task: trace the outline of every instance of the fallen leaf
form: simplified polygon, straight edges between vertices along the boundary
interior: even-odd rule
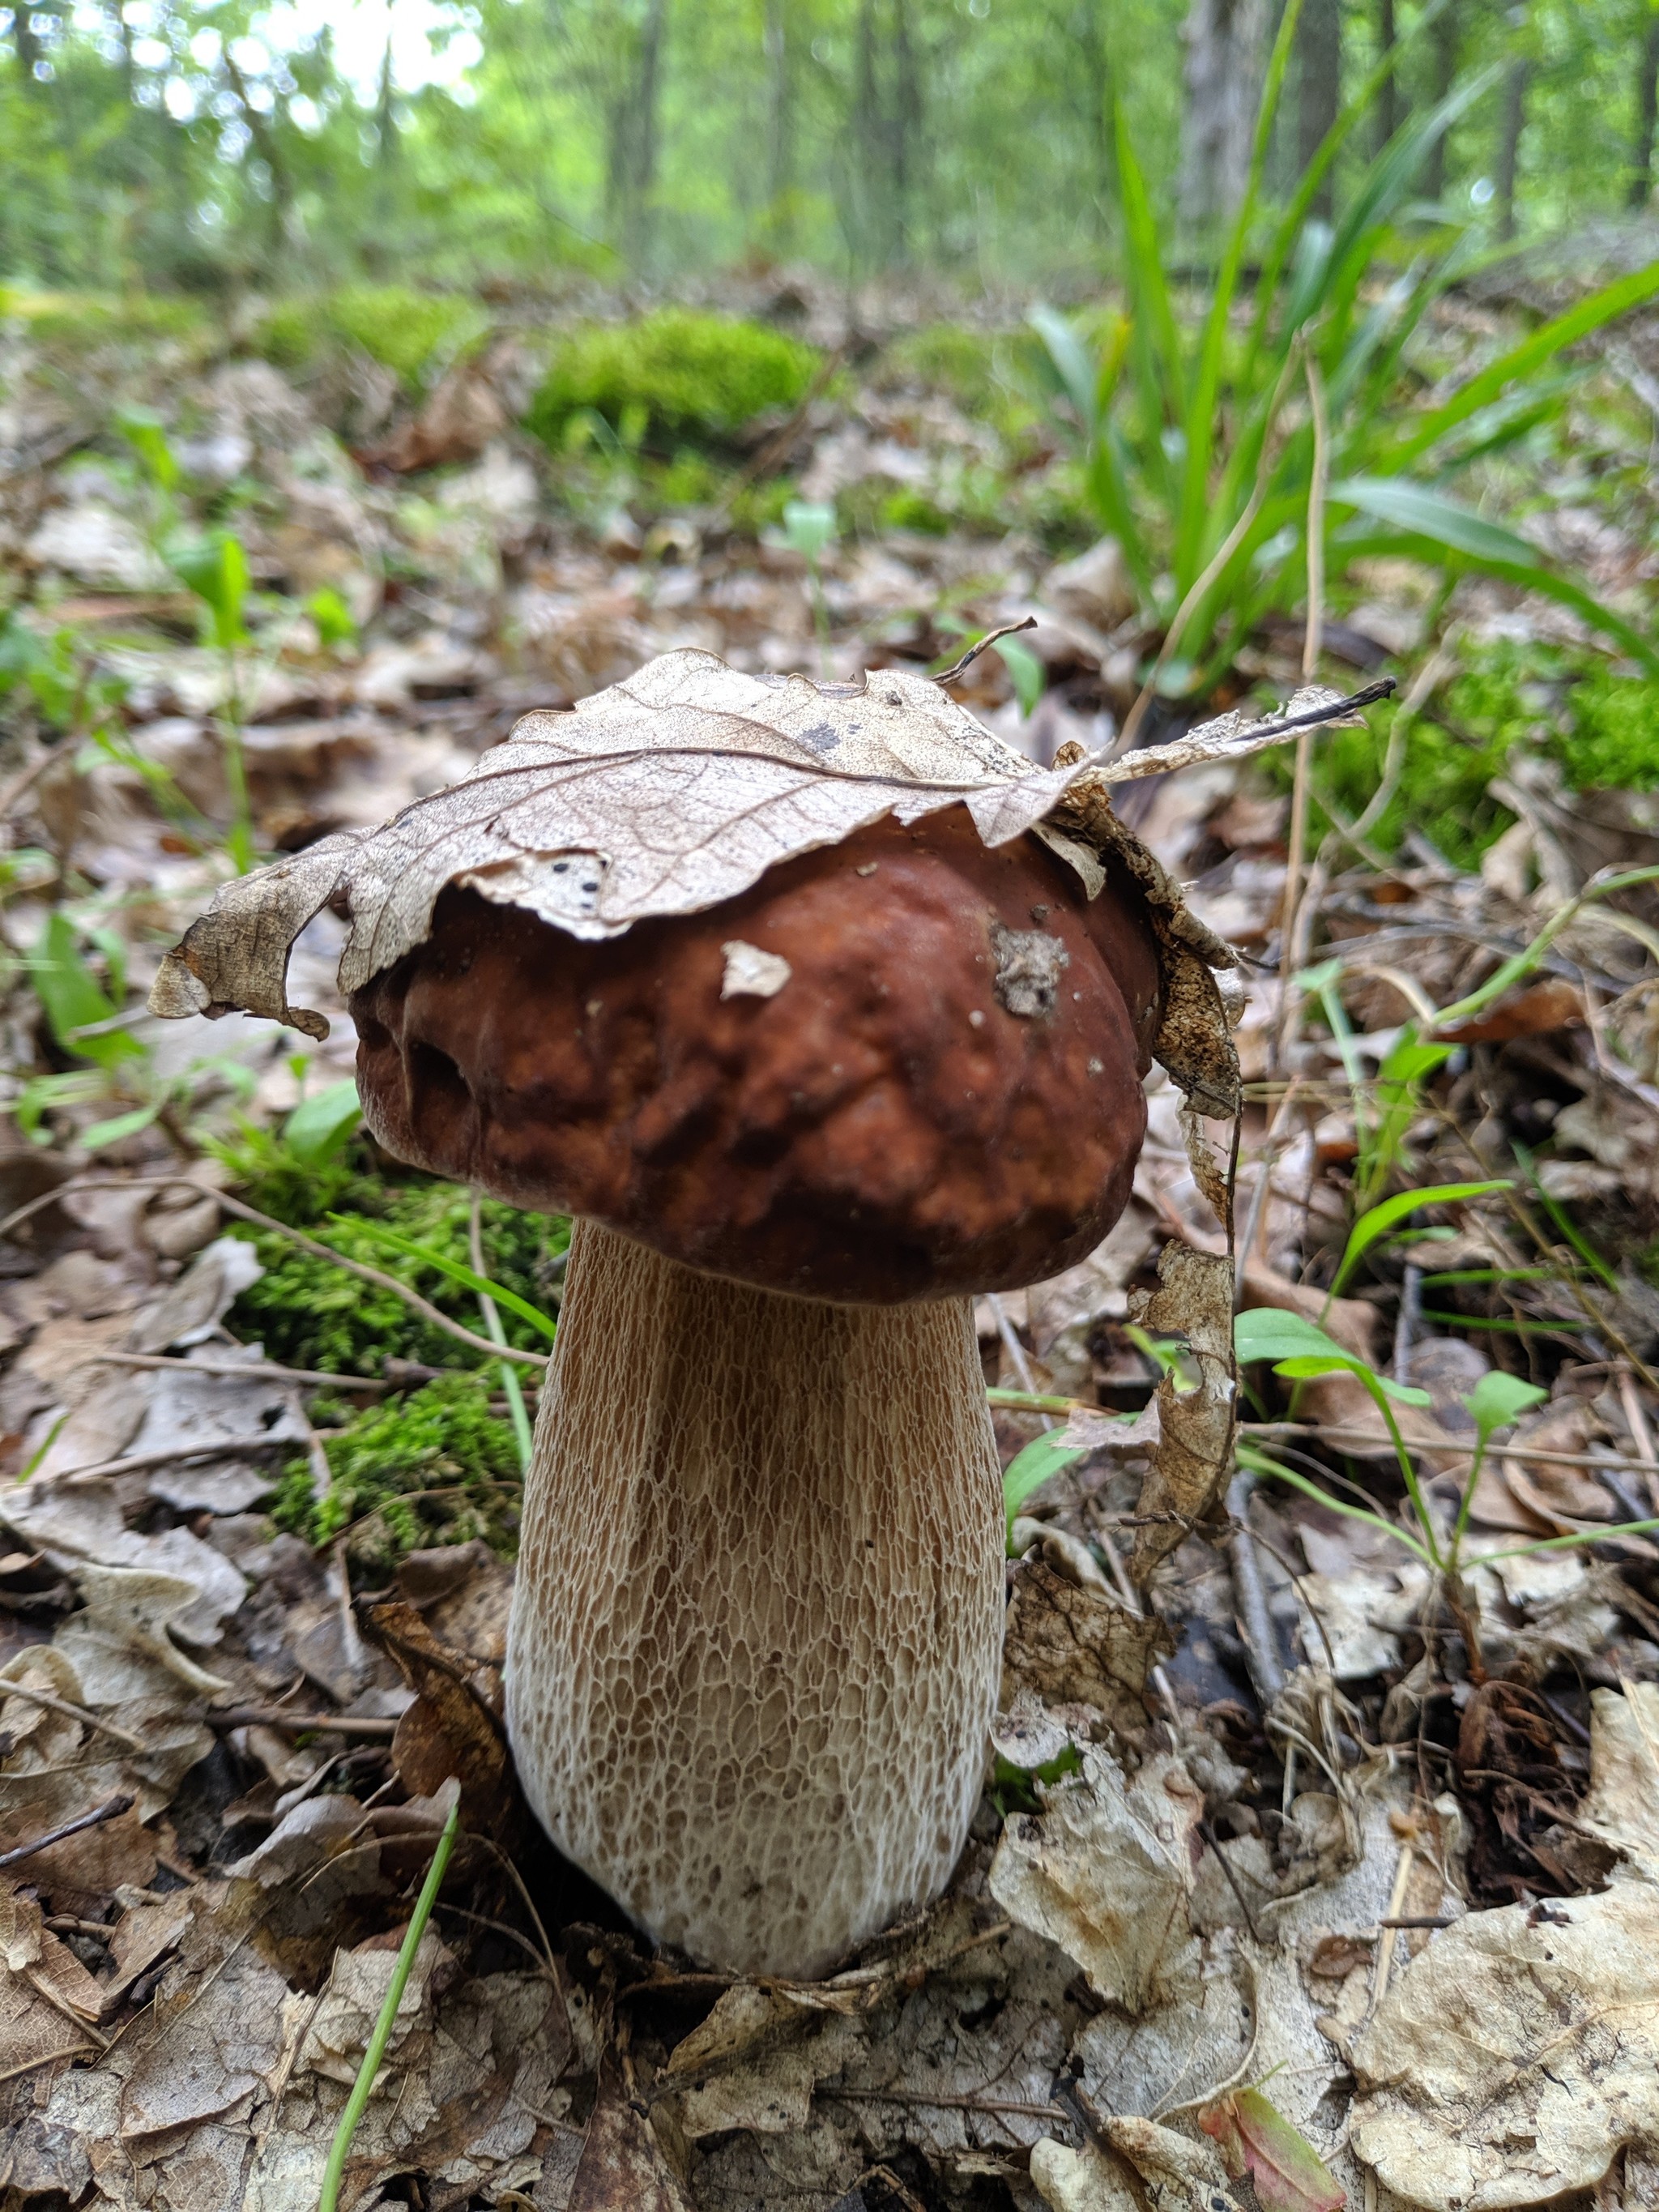
[[[1659,1684],[1626,1682],[1621,1692],[1601,1687],[1591,1691],[1590,1787],[1577,1812],[1578,1820],[1623,1853],[1651,1879],[1659,1881]]]
[[[1186,1336],[1200,1372],[1197,1388],[1182,1390],[1172,1369],[1164,1374],[1156,1392],[1160,1434],[1136,1508],[1139,1516],[1159,1516],[1154,1525],[1138,1527],[1129,1571],[1142,1584],[1158,1562],[1179,1547],[1191,1527],[1213,1511],[1230,1467],[1237,1396],[1232,1346],[1233,1273],[1231,1261],[1170,1242],[1159,1256],[1159,1288],[1139,1300],[1135,1315],[1143,1328]]]
[[[1030,2179],[1042,2202],[1054,2212],[1140,2212],[1139,2203],[1125,2172],[1115,2159],[1089,2142],[1075,2149],[1048,2137],[1032,2146],[1030,2166]]]
[[[1220,2162],[1213,2146],[1140,2116],[1114,2115],[1105,2119],[1103,2128],[1113,2149],[1138,2175],[1156,2212],[1233,2212],[1232,2201],[1225,2189]]]
[[[1499,2212],[1499,2208],[1544,2203],[1597,2185],[1621,2149],[1659,2136],[1659,1887],[1626,1878],[1602,1894],[1553,1902],[1546,1918],[1522,1904],[1471,1914],[1438,1933],[1391,1988],[1352,2049],[1360,2091],[1350,2121],[1352,2148],[1390,2192],[1431,2212]]]
[[[1193,1936],[1188,1911],[1194,1871],[1190,1842],[1203,1803],[1176,1761],[1149,1760],[1131,1788],[1111,1757],[1092,1747],[1084,1752],[1082,1776],[1046,1790],[1042,1815],[1017,1814],[1006,1823],[988,1875],[991,1893],[1018,1923],[1059,1945],[1083,1970],[1097,1994],[1135,2015],[1158,2005]]]
[[[612,2067],[601,2071],[599,2099],[588,2124],[581,2156],[572,2182],[567,2212],[694,2212],[689,2197],[665,2160],[646,2118],[625,2094]]]
[[[1016,1570],[1005,1631],[1002,1703],[1006,1706],[1022,1686],[1048,1705],[1082,1704],[1096,1707],[1119,1732],[1142,1733],[1147,1718],[1142,1696],[1153,1662],[1174,1650],[1173,1638],[1157,1615],[1138,1616],[1103,1589],[1079,1587],[1039,1561]]]
[[[1219,2143],[1229,2172],[1236,2178],[1248,2173],[1262,2212],[1339,2212],[1346,2198],[1315,2148],[1259,2089],[1246,2087],[1230,2092],[1200,2112],[1199,2124]]]

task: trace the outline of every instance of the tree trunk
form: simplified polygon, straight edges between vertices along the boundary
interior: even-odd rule
[[[1526,119],[1526,95],[1532,71],[1530,58],[1518,55],[1511,59],[1505,72],[1504,111],[1496,182],[1499,236],[1506,240],[1514,237],[1516,229],[1516,203],[1519,147]]]
[[[1240,204],[1248,179],[1250,149],[1260,97],[1269,21],[1268,0],[1192,0],[1183,33],[1188,49],[1185,70],[1186,111],[1179,194],[1182,219],[1200,231],[1226,219]]]
[[[667,0],[652,0],[630,52],[625,55],[623,78],[607,107],[606,213],[608,227],[629,260],[639,262],[648,255],[654,210],[652,204],[658,167],[661,63],[666,28]]]
[[[1376,150],[1380,152],[1392,139],[1402,119],[1403,106],[1396,63],[1379,88],[1375,108]],[[1380,59],[1394,55],[1397,44],[1396,0],[1377,0],[1376,35]]]
[[[1437,106],[1449,95],[1456,76],[1460,48],[1457,0],[1450,0],[1435,23],[1432,34],[1431,106]],[[1443,132],[1430,149],[1424,172],[1424,189],[1426,198],[1437,201],[1444,191],[1447,161],[1447,134]]]
[[[924,117],[921,78],[911,33],[908,0],[892,0],[893,95],[890,128],[890,163],[894,207],[894,244],[900,259],[911,258],[919,225],[916,188],[922,167]]]
[[[1649,15],[1639,52],[1638,95],[1638,117],[1630,182],[1627,191],[1627,204],[1633,211],[1646,209],[1653,191],[1656,133],[1659,127],[1659,10],[1657,7]]]
[[[29,0],[17,0],[11,11],[12,25],[17,68],[25,83],[32,86],[37,82],[36,69],[45,57],[42,43],[33,27],[32,15],[40,11],[29,5]]]
[[[776,244],[786,250],[793,231],[789,205],[794,181],[794,107],[793,57],[790,35],[788,0],[766,0],[763,35],[768,86],[768,228]]]
[[[1338,117],[1340,102],[1341,52],[1341,0],[1306,0],[1299,27],[1298,139],[1299,169],[1305,173]],[[1329,221],[1334,207],[1334,178],[1328,170],[1313,201],[1313,212]]]

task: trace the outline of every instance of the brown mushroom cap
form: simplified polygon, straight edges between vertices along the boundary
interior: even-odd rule
[[[702,913],[639,923],[617,939],[587,942],[468,890],[443,892],[428,940],[355,994],[359,1085],[369,1127],[392,1154],[530,1208],[588,1216],[691,1267],[811,1298],[882,1304],[1017,1286],[1055,1274],[1096,1245],[1125,1206],[1146,1121],[1142,1090],[1160,991],[1156,944],[1132,888],[1112,882],[1091,902],[1074,872],[1032,836],[988,850],[961,807],[904,826],[890,817],[836,844],[781,863],[741,896]]]

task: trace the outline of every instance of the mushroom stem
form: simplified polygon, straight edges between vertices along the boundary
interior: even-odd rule
[[[1002,1522],[998,1464],[968,1302],[959,1299],[878,1309],[794,1298],[696,1273],[586,1220],[574,1236],[558,1340],[538,1420],[507,1660],[508,1730],[527,1800],[556,1843],[658,1940],[740,1971],[807,1977],[944,1887],[963,1845],[980,1790],[998,1685],[1003,1607]]]

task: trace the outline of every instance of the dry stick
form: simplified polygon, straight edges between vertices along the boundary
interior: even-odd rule
[[[1538,1462],[1546,1464],[1637,1473],[1649,1472],[1650,1463],[1628,1455],[1565,1452],[1519,1444],[1500,1445],[1488,1444],[1485,1457]],[[1338,1443],[1378,1444],[1392,1458],[1394,1447],[1380,1434],[1358,1429],[1287,1421],[1240,1424],[1243,1434],[1267,1436],[1314,1435]],[[1468,1457],[1474,1443],[1449,1432],[1443,1441],[1414,1445],[1407,1438],[1407,1449],[1425,1453],[1431,1451]]]
[[[135,1802],[131,1794],[122,1793],[113,1796],[94,1810],[0,1855],[0,1869],[21,1863],[34,1855],[82,1832],[118,1818],[130,1809]]]
[[[224,1439],[211,1444],[195,1447],[177,1447],[54,1471],[34,1478],[46,1485],[123,1475],[185,1462],[228,1457],[291,1445],[294,1439],[265,1434],[256,1437]]]
[[[22,1683],[0,1677],[0,1705],[13,1695],[64,1717],[71,1718],[90,1730],[105,1735],[133,1753],[144,1753],[151,1749],[142,1739],[102,1719],[82,1707]]]
[[[156,1370],[174,1370],[191,1373],[267,1382],[282,1381],[301,1385],[354,1390],[386,1392],[397,1387],[389,1378],[362,1376],[291,1368],[262,1359],[256,1362],[210,1361],[185,1357],[106,1351],[92,1356],[88,1364],[109,1364]]]
[[[1312,730],[1300,732],[1296,747],[1289,848],[1280,922],[1280,1018],[1276,1042],[1277,1055],[1282,1057],[1290,1042],[1297,1008],[1292,980],[1295,963],[1292,951],[1302,908],[1302,872],[1305,856],[1311,765]],[[1302,665],[1304,684],[1314,681],[1322,644],[1324,582],[1323,531],[1328,458],[1328,425],[1322,382],[1310,355],[1304,363],[1312,414],[1314,449],[1306,530],[1308,584],[1308,613]]]
[[[307,1732],[327,1733],[370,1742],[392,1741],[398,1723],[392,1718],[321,1714],[291,1714],[280,1706],[243,1705],[209,1710],[204,1717],[207,1727],[221,1734],[238,1728],[260,1726],[295,1734]]]

